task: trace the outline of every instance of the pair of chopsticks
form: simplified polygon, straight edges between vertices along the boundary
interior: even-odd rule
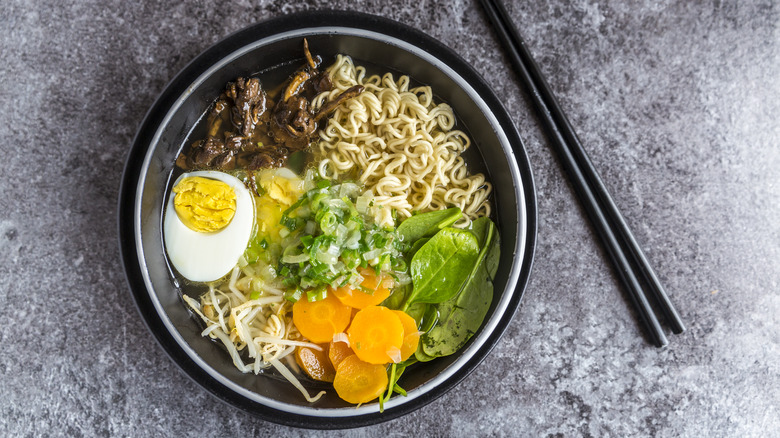
[[[685,330],[685,326],[597,172],[524,42],[510,20],[506,10],[497,0],[480,0],[516,72],[533,100],[541,120],[578,196],[632,300],[650,335],[655,346],[662,347],[669,343],[652,308],[639,279],[655,300],[672,332],[678,334]]]

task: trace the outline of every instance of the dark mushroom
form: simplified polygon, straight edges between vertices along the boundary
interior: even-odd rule
[[[264,90],[261,88],[259,79],[255,78],[246,79],[244,78],[238,78],[235,82],[228,85],[228,89],[225,94],[230,98],[233,99],[234,105],[231,110],[232,120],[235,127],[246,137],[251,136],[255,128],[260,121],[261,116],[265,113],[267,100]]]
[[[268,168],[277,167],[277,160],[268,153],[264,152],[258,152],[260,153],[253,154],[249,161],[249,164],[247,165],[247,169],[252,170],[256,170],[264,168]]]
[[[312,69],[316,69],[321,61],[318,55],[315,60],[312,56],[308,46],[308,42],[306,38],[304,38],[303,43],[304,50],[304,54],[307,60],[307,65]]]
[[[343,102],[357,96],[363,92],[365,88],[361,85],[356,85],[344,91],[340,95],[324,104],[317,113],[314,118],[316,123],[321,119],[329,115]]]
[[[286,102],[293,97],[296,96],[302,92],[307,83],[312,77],[312,73],[308,70],[304,69],[295,74],[295,75],[285,89],[283,96],[282,102]]]
[[[360,94],[365,89],[361,86],[352,87],[324,105],[320,110],[315,112],[311,108],[310,99],[321,92],[330,90],[332,86],[331,80],[326,72],[319,72],[316,68],[319,58],[315,61],[308,49],[308,42],[304,39],[304,48],[307,64],[297,72],[293,76],[285,87],[282,97],[274,107],[272,113],[270,131],[276,141],[295,150],[306,148],[318,128],[318,122],[329,115],[344,101]]]
[[[192,146],[188,162],[190,168],[209,167],[214,159],[225,152],[225,146],[223,141],[215,137],[208,137],[208,139],[197,142]]]
[[[282,94],[275,104],[268,98],[258,79],[240,77],[228,84],[207,117],[207,138],[193,144],[187,154],[182,154],[177,160],[177,165],[186,169],[214,169],[228,170],[238,167],[246,167],[251,170],[284,166],[290,154],[308,147],[317,132],[319,123],[334,111],[344,101],[360,94],[364,88],[360,86],[352,87],[322,106],[318,112],[311,109],[311,99],[322,92],[332,90],[332,81],[327,72],[317,70],[322,60],[319,56],[313,56],[309,50],[308,41],[304,39],[304,55],[307,63],[294,74],[282,89]]]
[[[226,134],[225,149],[234,153],[244,149],[245,145],[247,141],[247,138],[243,136],[233,135],[229,133]]]
[[[328,91],[333,88],[332,84],[332,80],[327,72],[322,72],[317,76],[311,79],[309,83],[311,84],[313,94],[315,95],[319,94],[324,91]]]
[[[221,170],[231,170],[235,169],[236,165],[236,160],[234,154],[230,152],[226,152],[219,156],[214,159],[212,165],[214,167]]]

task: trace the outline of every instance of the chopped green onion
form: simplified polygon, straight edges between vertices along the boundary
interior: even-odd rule
[[[284,255],[282,258],[282,262],[285,263],[297,263],[304,262],[309,260],[309,255],[307,254],[292,254],[288,255]]]
[[[285,294],[285,299],[292,302],[296,302],[302,297],[303,291],[303,290],[299,288],[295,288],[295,289],[286,291]]]
[[[403,261],[402,246],[394,229],[381,229],[368,213],[368,206],[374,201],[371,192],[360,194],[360,186],[354,183],[331,184],[328,180],[318,180],[315,185],[282,214],[281,222],[282,249],[276,252],[281,254],[279,272],[284,278],[283,283],[288,287],[306,291],[308,300],[324,299],[328,287],[338,287],[348,284],[360,284],[362,278],[356,270],[370,266],[380,274],[386,274],[395,277],[406,272],[407,264]]]
[[[313,235],[316,230],[316,222],[310,220],[306,222],[305,233],[308,235]]]
[[[310,247],[314,240],[314,237],[311,235],[305,235],[307,236],[302,236],[300,240],[302,244],[306,247]]]
[[[327,287],[323,286],[314,289],[308,292],[307,293],[307,298],[309,302],[319,301],[326,298],[328,295],[327,291]]]
[[[358,197],[355,203],[355,206],[358,212],[362,214],[368,214],[368,209],[373,199],[373,196],[371,192],[367,192],[362,195]]]
[[[363,260],[369,261],[374,259],[378,257],[382,252],[383,248],[376,248],[362,254],[362,255]]]

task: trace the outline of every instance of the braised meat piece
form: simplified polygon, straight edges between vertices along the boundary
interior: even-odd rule
[[[224,170],[230,170],[235,168],[236,161],[235,159],[236,155],[241,149],[241,137],[234,136],[229,138],[227,142],[212,136],[210,136],[203,140],[193,143],[188,156],[182,156],[177,160],[177,164],[185,169],[202,168],[212,168]]]
[[[207,167],[219,156],[225,153],[225,144],[221,139],[214,137],[209,137],[205,140],[201,140],[192,145],[190,156],[190,160],[191,167]]]
[[[332,90],[332,83],[327,73],[317,70],[321,58],[312,56],[308,48],[308,42],[304,38],[304,53],[308,63],[292,77],[285,88],[281,98],[274,107],[271,119],[271,133],[276,141],[293,150],[298,150],[307,147],[312,140],[313,134],[318,130],[318,122],[329,115],[345,100],[356,96],[363,91],[363,86],[352,87],[324,105],[319,111],[313,111],[311,107],[311,99],[321,92]]]
[[[286,100],[281,100],[275,107],[272,117],[271,130],[273,135],[276,140],[294,149],[301,149],[309,145],[311,135],[315,132],[317,127],[310,106],[309,102],[304,96],[294,96]]]
[[[326,103],[316,112],[311,107],[311,101],[318,94],[332,89],[332,82],[327,72],[318,70],[322,58],[310,54],[307,40],[303,39],[306,64],[294,74],[284,86],[276,104],[269,99],[257,78],[239,78],[227,84],[225,91],[220,95],[207,117],[207,137],[192,144],[188,152],[177,159],[177,165],[184,169],[207,169],[230,170],[238,167],[252,170],[284,166],[292,153],[307,148],[313,140],[321,121],[333,112],[344,101],[360,94],[363,90],[362,86],[352,87]]]
[[[243,136],[247,137],[251,136],[255,128],[261,122],[261,117],[265,114],[266,110],[267,97],[263,89],[261,88],[259,79],[255,78],[246,79],[244,78],[239,78],[234,82],[229,84],[225,94],[228,98],[232,99],[234,104],[231,109],[231,113],[233,125],[240,131]]]
[[[331,90],[333,88],[331,79],[327,72],[322,72],[319,76],[315,77],[310,83],[312,87],[314,95],[316,95],[324,91]]]
[[[250,170],[256,170],[266,168],[282,167],[286,163],[287,157],[286,153],[281,153],[278,149],[273,152],[269,151],[257,152],[251,155],[248,163],[246,167]]]
[[[331,114],[342,102],[358,95],[365,89],[359,85],[346,90],[338,96],[325,104],[316,112],[311,109],[309,100],[299,95],[294,95],[287,100],[282,100],[274,107],[271,126],[271,131],[277,141],[284,144],[292,149],[303,149],[311,142],[313,134],[317,131],[319,122]]]
[[[266,108],[268,100],[265,93],[260,86],[259,80],[255,78],[239,78],[234,82],[229,83],[226,89],[220,96],[207,116],[208,132],[206,139],[193,143],[187,156],[179,157],[176,164],[185,169],[209,169],[230,170],[236,167],[238,154],[246,150],[253,150],[257,148],[249,139],[255,134],[258,127],[265,127],[268,115]],[[232,132],[233,128],[238,130],[239,134]]]

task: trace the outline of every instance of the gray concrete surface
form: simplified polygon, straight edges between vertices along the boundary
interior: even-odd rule
[[[507,1],[507,6],[596,164],[690,328],[664,349],[651,348],[562,171],[475,0],[254,2],[40,1],[4,0],[0,6],[0,194],[0,436],[708,436],[761,437],[780,435],[780,292],[780,30],[780,5],[771,1]],[[135,130],[164,84],[195,55],[234,30],[279,14],[324,7],[365,11],[410,23],[458,51],[502,94],[527,144],[539,188],[539,238],[535,266],[524,302],[501,342],[472,375],[448,394],[410,415],[372,427],[329,433],[292,429],[261,421],[218,401],[181,373],[151,338],[133,304],[118,257],[116,200],[122,167]]]

